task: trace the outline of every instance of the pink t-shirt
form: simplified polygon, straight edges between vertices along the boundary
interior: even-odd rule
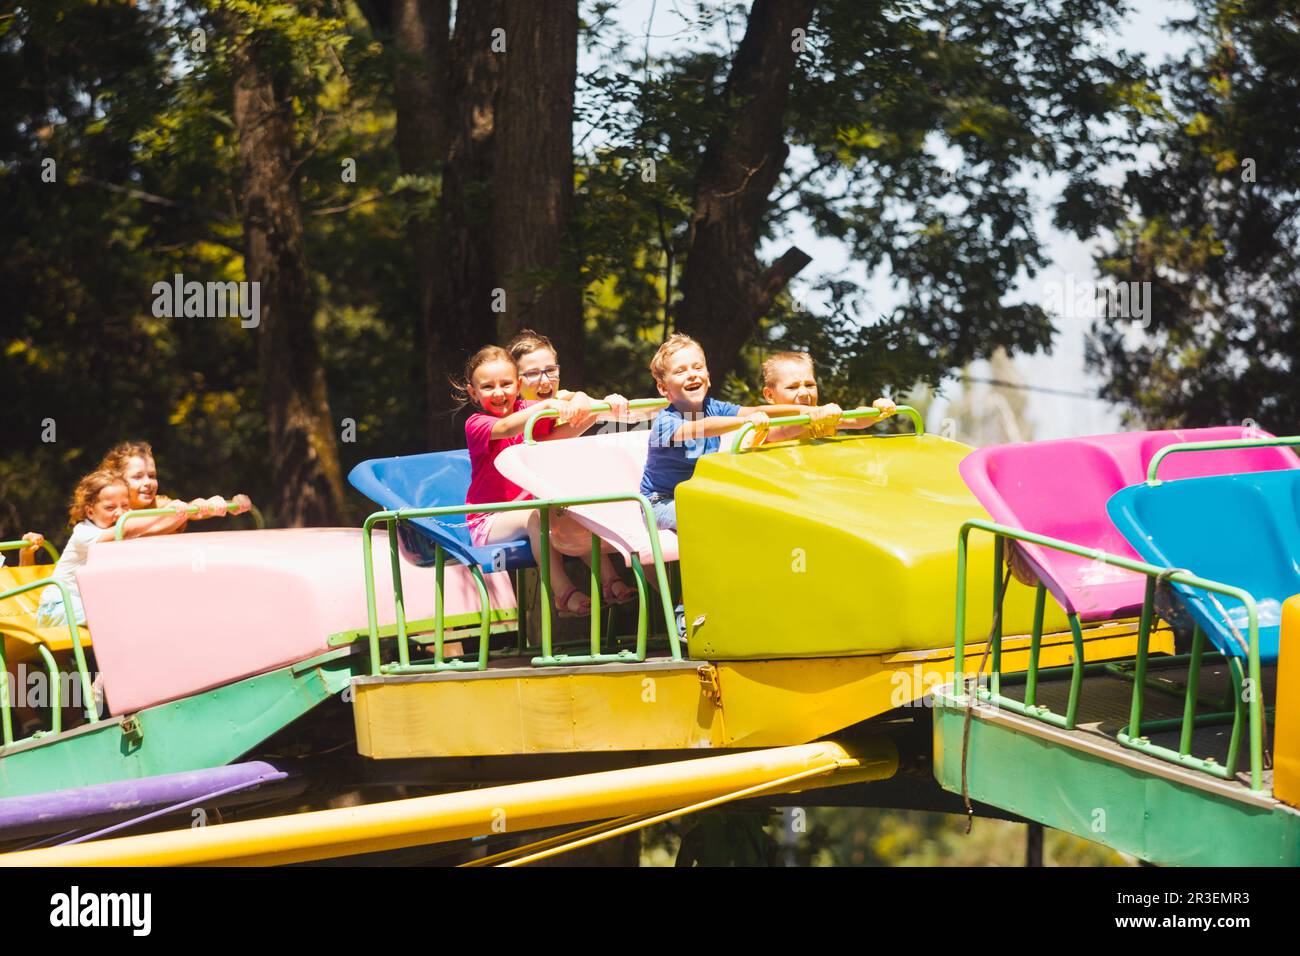
[[[471,481],[466,496],[466,504],[507,502],[532,497],[528,493],[505,477],[495,466],[495,459],[506,447],[524,442],[523,434],[503,439],[491,439],[492,426],[500,419],[486,412],[476,412],[469,417],[465,425],[468,451],[471,465]],[[490,513],[471,513],[467,517],[472,539],[479,544],[479,527]],[[551,417],[537,421],[534,430],[535,437],[548,436],[557,421]],[[517,399],[511,414],[536,404],[536,401]]]

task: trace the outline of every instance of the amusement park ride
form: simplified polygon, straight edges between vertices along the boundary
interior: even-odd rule
[[[362,462],[349,480],[380,508],[360,528],[249,530],[122,540],[94,548],[78,579],[90,628],[40,629],[32,615],[49,566],[0,568],[0,629],[9,682],[0,682],[0,863],[43,865],[287,864],[440,845],[448,858],[517,866],[684,814],[727,804],[883,805],[976,811],[1047,824],[1158,864],[1300,864],[1300,464],[1289,439],[1234,427],[1120,434],[982,448],[923,433],[919,414],[907,408],[915,434],[862,434],[748,447],[742,432],[677,491],[680,533],[656,532],[649,502],[637,492],[649,434],[638,428],[555,442],[525,442],[502,452],[497,467],[538,500],[466,506],[470,461],[462,450]],[[591,532],[593,568],[602,548],[631,571],[638,597],[628,608],[605,607],[594,577],[589,632],[579,636],[552,621],[545,548],[537,574],[528,541],[474,547],[465,512],[540,508],[543,526],[562,507]],[[395,799],[293,813],[337,793],[368,789]],[[16,695],[33,666],[49,687],[48,699],[22,708]],[[93,649],[108,715],[93,713],[89,652]],[[229,816],[192,828],[193,812]]]

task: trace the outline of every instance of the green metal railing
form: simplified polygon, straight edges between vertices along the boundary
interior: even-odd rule
[[[398,523],[404,520],[535,509],[540,512],[540,538],[548,542],[551,509],[629,501],[638,501],[647,527],[672,659],[682,659],[666,570],[652,509],[646,497],[632,492],[559,499],[529,500],[492,504],[469,504],[375,512],[363,523],[363,552],[372,674],[419,673],[455,670],[485,670],[488,662],[492,607],[482,571],[477,564],[468,566],[478,589],[480,604],[479,646],[477,660],[446,660],[444,656],[445,607],[444,596],[446,553],[440,544],[435,546],[435,613],[434,662],[411,663],[397,534]],[[584,655],[555,654],[552,642],[550,563],[550,547],[543,547],[538,555],[542,654],[531,661],[535,667],[615,662],[643,662],[646,656],[649,616],[648,583],[641,563],[634,554],[630,562],[638,588],[638,619],[635,651],[601,652],[600,616],[600,537],[592,535],[590,654]],[[372,529],[381,522],[387,526],[394,595],[398,662],[394,664],[381,664],[374,580]]]
[[[163,508],[141,509],[126,512],[118,519],[115,525],[115,540],[123,540],[126,522],[132,518],[149,517],[162,515],[177,514],[177,509],[170,507]],[[259,509],[251,503],[247,513],[251,516],[257,529],[261,529],[265,527],[264,519]],[[189,506],[184,510],[189,514],[197,514],[201,509],[197,506]],[[227,500],[226,505],[228,509],[235,508],[235,503]],[[228,511],[225,517],[238,517]]]
[[[1162,483],[1157,477],[1158,466],[1169,456],[1177,453],[1248,448],[1291,446],[1300,445],[1300,436],[1282,437],[1179,443],[1166,446],[1158,450],[1153,456],[1149,464],[1146,483],[1154,486]]]
[[[973,529],[994,534],[994,627],[990,634],[992,661],[989,690],[975,689],[978,699],[1070,731],[1075,728],[1083,676],[1106,665],[1085,665],[1081,630],[1077,614],[1068,614],[1074,645],[1067,710],[1064,717],[1037,703],[1038,665],[1046,587],[1038,582],[1024,702],[1001,694],[1001,614],[1004,538],[1027,542],[1145,575],[1147,582],[1139,629],[1133,676],[1134,688],[1128,723],[1115,737],[1125,747],[1226,780],[1235,777],[1243,719],[1245,678],[1240,656],[1227,659],[1233,687],[1233,710],[1225,713],[1195,714],[1204,641],[1199,627],[1194,631],[1183,717],[1142,723],[1150,631],[1155,617],[1154,608],[1157,581],[1168,581],[1230,597],[1245,606],[1248,618],[1247,671],[1254,692],[1248,696],[1248,712],[1251,789],[1263,790],[1263,709],[1257,609],[1253,596],[1243,589],[1198,577],[1185,570],[1165,568],[975,518],[962,524],[958,538],[955,649],[955,667],[963,696],[967,693],[969,676],[965,670],[965,633],[968,536]],[[1196,726],[1231,719],[1232,729],[1225,764],[1190,755],[1192,729]],[[1179,750],[1153,745],[1145,734],[1171,730],[1181,726]]]
[[[94,702],[93,689],[79,632],[72,597],[66,585],[50,576],[26,583],[0,593],[0,602],[27,592],[53,585],[59,592],[83,694],[88,720],[92,723],[99,722],[99,717]],[[5,747],[14,743],[11,709],[13,704],[10,695],[7,654],[3,635],[0,635],[0,732]],[[52,653],[44,644],[39,642],[35,645],[45,664],[50,681],[51,733],[61,732],[61,697],[58,665]]]
[[[917,410],[909,406],[898,405],[896,414],[901,414],[910,419],[913,424],[916,436],[925,435],[923,419]],[[811,417],[805,414],[770,419],[769,427],[773,428],[791,425],[807,424],[811,423]],[[748,422],[735,433],[730,450],[734,455],[746,450],[742,445],[745,437],[755,430],[754,424]],[[880,410],[873,408],[847,410],[840,416],[841,420],[851,420],[880,417]]]
[[[0,542],[0,552],[20,550],[29,546],[27,541],[21,540],[14,540],[10,541]],[[45,539],[42,544],[42,546],[53,562],[57,562],[60,556],[59,552],[49,540]]]
[[[547,408],[538,408],[526,421],[524,432],[524,439],[526,444],[537,444],[533,434],[536,423],[542,419],[559,417],[559,410]],[[666,407],[669,402],[665,399],[648,398],[631,400],[628,404],[630,411],[646,409],[655,409]],[[594,400],[591,404],[591,410],[595,412],[603,412],[610,411],[611,407],[608,403]]]

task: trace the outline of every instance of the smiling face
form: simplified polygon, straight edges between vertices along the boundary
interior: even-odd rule
[[[131,456],[128,460],[123,476],[127,482],[130,498],[130,508],[135,509],[147,509],[156,507],[158,482],[155,463],[152,457]]]
[[[518,397],[518,373],[515,365],[506,359],[492,359],[478,366],[472,374],[468,389],[471,399],[485,411],[497,417],[503,417],[511,412]]]
[[[681,411],[700,411],[707,396],[710,380],[705,358],[701,348],[695,345],[686,345],[666,357],[664,378],[656,383],[660,394],[665,397]]]
[[[116,482],[102,488],[94,502],[86,507],[86,516],[98,527],[106,529],[112,527],[119,518],[131,508],[128,488],[125,482]]]
[[[818,405],[818,390],[812,365],[808,361],[786,360],[775,363],[768,383],[763,390],[764,399],[769,404],[793,404],[811,406]]]
[[[519,392],[526,400],[543,400],[555,397],[559,389],[559,366],[554,352],[548,348],[538,348],[518,358]]]

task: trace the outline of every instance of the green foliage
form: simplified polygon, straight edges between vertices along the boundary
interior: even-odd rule
[[[1156,144],[1155,160],[1116,188],[1080,187],[1069,221],[1082,236],[1105,224],[1110,241],[1097,260],[1102,273],[1119,281],[1151,282],[1150,328],[1138,331],[1122,320],[1096,323],[1090,345],[1090,361],[1107,379],[1105,394],[1128,405],[1132,418],[1154,428],[1256,419],[1262,426],[1290,434],[1300,416],[1300,392],[1295,387],[1300,326],[1300,98],[1296,94],[1300,54],[1300,22],[1293,5],[1265,0],[1196,0],[1194,16],[1180,25],[1194,40],[1188,54],[1160,71],[1161,100],[1147,110],[1133,137]]]

